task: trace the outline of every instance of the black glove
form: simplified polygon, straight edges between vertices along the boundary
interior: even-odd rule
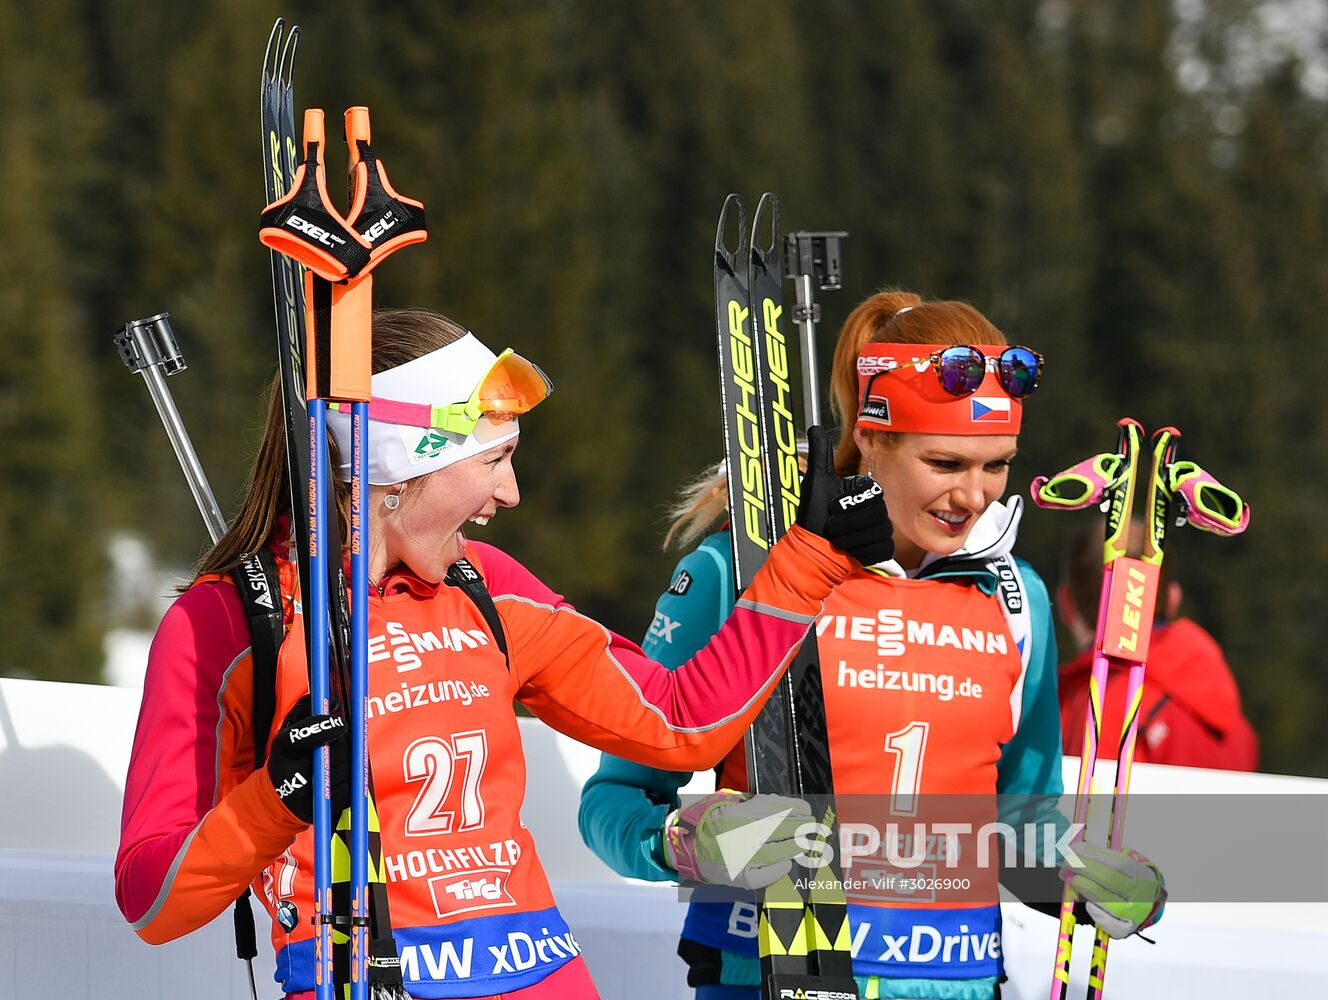
[[[872,565],[891,558],[894,553],[891,524],[888,517],[883,492],[878,484],[868,476],[838,477],[833,465],[833,451],[828,431],[821,426],[811,426],[807,432],[809,446],[807,472],[803,475],[797,523],[831,542],[835,547],[852,556],[864,565]]]
[[[330,744],[330,780],[333,818],[350,806],[350,751],[345,722],[334,702],[331,715],[314,715],[310,713],[311,699],[305,695],[287,714],[271,745],[266,766],[272,783],[283,803],[292,814],[307,824],[313,822],[314,755],[316,748]]]

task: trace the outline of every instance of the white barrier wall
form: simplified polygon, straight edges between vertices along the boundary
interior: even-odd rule
[[[120,796],[141,692],[130,689],[0,679],[0,1000],[51,996],[65,1000],[144,1000],[186,996],[200,1000],[232,1000],[249,995],[245,967],[234,958],[229,914],[187,938],[159,947],[145,945],[129,930],[114,903],[112,865],[118,834]],[[674,953],[683,912],[671,887],[632,883],[611,873],[580,841],[575,822],[580,786],[598,764],[598,753],[527,719],[521,722],[530,777],[524,819],[531,826],[562,910],[576,934],[605,1000],[659,1000],[688,997],[683,966]],[[1324,995],[1328,976],[1328,905],[1173,904],[1155,930],[1155,947],[1137,939],[1113,944],[1109,983],[1111,996],[1133,1000],[1183,997],[1238,998]],[[1053,919],[1011,902],[1005,906],[1004,952],[1011,979],[1004,996],[1018,1000],[1045,997],[1057,929]],[[1324,793],[1328,781],[1141,766],[1132,780],[1135,791]],[[271,953],[265,950],[257,972],[261,997],[275,997]],[[1092,939],[1081,932],[1074,953],[1086,960]],[[1084,961],[1077,961],[1073,993],[1081,996]],[[1078,761],[1067,760],[1067,785],[1073,787]],[[1328,855],[1302,861],[1323,867]],[[707,774],[689,790],[705,789]],[[259,913],[260,938],[267,920]]]

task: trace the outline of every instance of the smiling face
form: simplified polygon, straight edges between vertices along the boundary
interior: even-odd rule
[[[969,436],[910,433],[887,436],[859,431],[854,434],[867,466],[884,492],[896,546],[895,558],[904,569],[918,568],[925,554],[950,555],[962,548],[977,518],[1005,493],[1010,463],[1017,450],[1017,436]]]
[[[433,584],[442,581],[449,567],[463,556],[466,544],[464,525],[470,520],[482,526],[502,508],[516,507],[520,498],[512,458],[518,441],[513,440],[406,483],[400,491],[400,506],[394,511],[385,510],[378,495],[371,524],[381,525],[380,543],[371,560],[370,576],[377,581],[398,564],[404,564],[420,578]],[[374,493],[386,495],[396,490],[374,487]]]

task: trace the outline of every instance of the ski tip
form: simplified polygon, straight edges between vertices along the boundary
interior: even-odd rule
[[[747,245],[747,236],[745,206],[742,196],[736,193],[732,193],[727,196],[721,211],[717,228],[715,248],[716,252],[730,256],[734,254],[742,255]],[[735,222],[738,239],[737,250],[729,251],[725,233]]]
[[[762,194],[753,218],[750,244],[753,251],[767,257],[777,252],[779,240],[779,198],[772,192],[766,192]],[[758,243],[758,234],[767,215],[769,216],[770,232],[770,242],[764,246]]]
[[[290,85],[300,33],[300,27],[293,24],[287,34],[278,59],[275,75],[286,86]]]
[[[277,63],[281,49],[281,37],[285,19],[278,17],[275,21],[270,33],[265,50],[263,62],[263,90],[265,94],[269,81],[275,74],[277,70]]]

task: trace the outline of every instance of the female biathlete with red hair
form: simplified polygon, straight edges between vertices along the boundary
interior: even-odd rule
[[[868,796],[892,809],[906,832],[916,820],[951,818],[953,810],[995,810],[992,794],[1023,796],[1020,822],[1042,819],[1057,836],[1068,824],[1052,807],[1062,790],[1055,642],[1046,587],[1030,566],[1011,555],[1023,507],[1018,496],[1002,502],[1027,398],[1042,378],[1043,358],[1026,347],[1009,347],[1003,334],[970,305],[884,291],[859,304],[841,330],[833,363],[832,403],[843,424],[835,460],[841,474],[869,473],[884,489],[894,541],[894,558],[859,570],[830,596],[817,626],[835,789],[846,826]],[[995,873],[973,868],[973,840],[960,841],[960,858],[946,857],[945,838],[933,838],[917,859],[903,842],[887,846],[920,865],[890,866],[885,845],[844,874],[876,872],[866,892],[848,891],[855,971],[863,997],[992,1000],[1003,976]],[[677,878],[758,888],[786,873],[801,848],[788,818],[744,870],[735,875],[724,865],[718,838],[739,823],[789,809],[788,799],[721,791],[681,810],[678,791],[691,777],[606,756],[583,792],[579,824],[586,842],[619,873],[657,881]],[[705,537],[680,563],[643,646],[663,663],[682,663],[719,626],[733,597],[730,540],[726,529]],[[691,904],[679,948],[699,1000],[757,1000],[759,979],[756,906],[747,900]],[[1164,893],[1157,869],[1134,854],[1096,852],[1074,882],[1094,919],[1115,937],[1130,934],[1156,920]],[[692,541],[720,521],[726,496],[722,473],[693,485],[682,499],[672,534]],[[744,748],[737,743],[718,769],[717,788],[746,788]],[[930,875],[969,881],[966,890],[920,890],[915,878]],[[1050,913],[1060,901],[1060,883],[1052,867],[1037,893]],[[880,828],[881,809],[865,815]]]

